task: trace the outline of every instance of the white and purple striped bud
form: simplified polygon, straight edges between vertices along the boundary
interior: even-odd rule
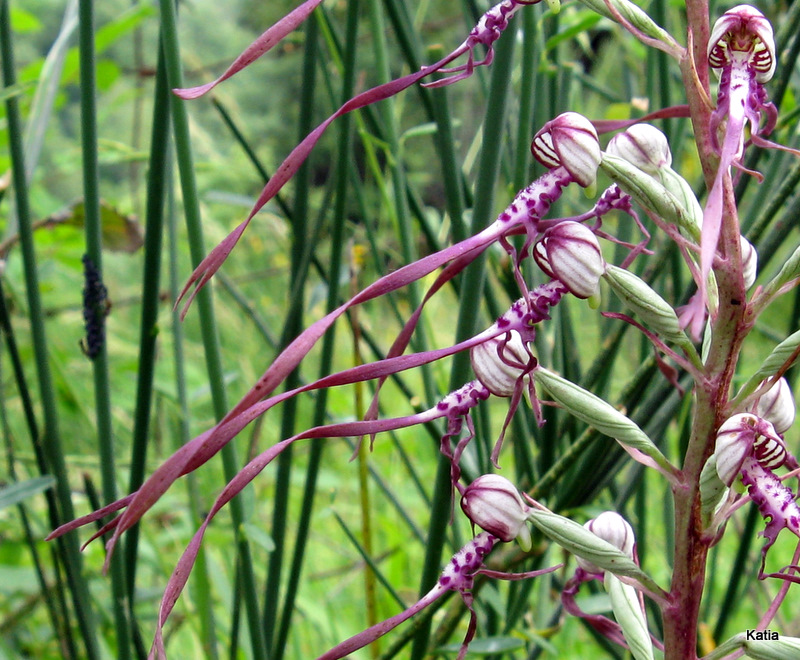
[[[538,161],[549,168],[563,167],[579,185],[585,188],[592,186],[596,182],[597,172],[602,156],[596,131],[590,121],[576,112],[567,112],[546,123],[535,136],[531,146],[531,151]]]
[[[770,470],[779,467],[785,463],[788,455],[785,445],[772,423],[752,413],[739,413],[729,418],[718,429],[714,454],[717,473],[723,483],[730,487],[740,471],[743,463],[747,457],[753,457],[766,469]]]
[[[515,331],[495,337],[473,347],[470,352],[470,358],[476,378],[495,396],[504,397],[511,397],[514,393],[520,378],[524,378],[536,364],[536,361],[523,341],[519,332]]]
[[[740,236],[740,246],[743,276],[745,289],[749,289],[754,283],[757,277],[758,261],[758,255],[755,248],[744,236]]]
[[[598,241],[592,230],[577,222],[571,221],[563,221],[547,229],[539,242],[535,245],[533,255],[536,262],[546,274],[562,283],[574,295],[579,298],[589,298],[598,292],[600,278],[607,268]]]
[[[584,527],[625,554],[633,560],[634,555],[635,536],[632,528],[628,522],[616,512],[606,511],[584,524]],[[582,569],[591,574],[600,574],[604,572],[602,568],[576,555],[577,562]]]
[[[793,424],[795,419],[796,411],[793,395],[786,379],[781,377],[772,387],[759,398],[755,408],[755,413],[772,424],[777,433],[785,433]]]
[[[530,550],[532,541],[527,522],[530,509],[525,503],[516,487],[507,478],[494,474],[486,474],[475,479],[464,491],[461,501],[461,508],[470,520],[474,524],[505,542],[516,539],[523,550]]]
[[[749,5],[742,4],[728,10],[714,24],[708,44],[708,57],[710,66],[715,69],[723,68],[734,63],[747,65],[755,74],[756,81],[763,84],[771,79],[775,72],[777,61],[773,30],[770,23],[759,10]]]
[[[658,129],[651,124],[634,124],[623,132],[618,134],[611,139],[606,148],[606,153],[622,158],[639,169],[652,176],[657,177],[662,169],[671,167],[672,157],[666,136]]]

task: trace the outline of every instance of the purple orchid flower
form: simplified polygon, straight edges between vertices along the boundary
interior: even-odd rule
[[[800,584],[799,578],[783,571],[765,574],[766,553],[775,542],[778,534],[783,528],[787,528],[800,539],[800,509],[795,498],[795,494],[769,469],[765,468],[755,456],[748,456],[743,462],[741,470],[742,481],[747,487],[751,500],[756,503],[762,516],[768,522],[762,534],[767,541],[761,549],[762,560],[758,578],[775,577]]]
[[[507,27],[510,19],[522,6],[537,4],[541,0],[503,0],[486,12],[460,46],[436,63],[423,67],[418,71],[360,93],[348,101],[303,139],[281,164],[263,189],[247,217],[219,244],[206,256],[193,272],[180,294],[176,304],[185,298],[184,315],[196,294],[221,266],[234,247],[254,216],[268,203],[295,174],[329,126],[338,117],[395,95],[436,72],[457,74],[428,85],[435,86],[451,84],[470,76],[476,67],[491,64],[493,57],[493,45]],[[217,80],[195,88],[173,90],[176,95],[185,99],[194,99],[214,88],[219,83],[237,73],[264,54],[306,19],[322,0],[308,0],[262,34]],[[447,69],[447,65],[467,53],[467,64]],[[478,46],[483,46],[488,50],[483,60],[475,61],[474,52]]]
[[[759,578],[776,577],[800,584],[800,579],[783,571],[768,574],[764,572],[767,552],[777,539],[777,534],[786,527],[800,539],[800,510],[793,492],[775,475],[774,470],[784,466],[796,472],[800,465],[788,449],[772,423],[752,413],[740,413],[726,420],[718,431],[714,455],[718,476],[727,485],[731,485],[737,475],[741,475],[742,482],[747,488],[750,499],[755,502],[767,523],[762,535],[767,539],[761,551],[762,557]]]
[[[743,167],[741,163],[746,145],[745,128],[750,125],[751,141],[771,132],[777,119],[777,109],[769,101],[763,85],[772,78],[776,65],[776,54],[772,27],[768,20],[756,9],[748,5],[739,5],[726,12],[715,23],[708,45],[708,59],[711,67],[720,71],[717,109],[711,115],[713,144],[720,155],[719,167],[704,210],[700,250],[700,271],[697,284],[700,294],[693,302],[693,308],[685,313],[684,317],[692,322],[692,334],[699,337],[704,316],[698,309],[707,305],[706,282],[713,265],[722,224],[724,181],[730,178],[731,166]],[[718,141],[724,125],[724,136],[720,145]]]

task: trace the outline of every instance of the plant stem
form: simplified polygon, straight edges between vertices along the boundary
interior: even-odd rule
[[[183,102],[173,102],[171,106],[173,127],[190,251],[193,264],[199,264],[205,255],[199,199],[195,177],[187,110]],[[237,548],[242,569],[236,576],[240,582],[247,612],[251,647],[254,656],[258,658],[266,657],[266,647],[256,591],[256,583],[253,562],[248,541],[240,532],[245,519],[241,498],[237,497],[230,502]],[[210,287],[206,286],[196,296],[200,326],[215,416],[221,420],[227,411],[224,377],[217,327]],[[175,6],[173,0],[160,0],[163,45],[170,89],[183,86]],[[233,445],[228,443],[221,450],[225,480],[229,481],[236,476],[238,463]]]
[[[79,43],[80,65],[82,167],[83,173],[84,209],[87,265],[85,273],[87,290],[92,286],[89,267],[93,266],[102,288],[102,242],[100,210],[98,144],[96,114],[96,88],[94,34],[94,13],[92,0],[82,0],[79,5]],[[105,334],[105,309],[100,308],[105,301],[96,300],[93,307],[85,301],[84,314],[91,314],[93,322],[99,326],[100,336],[99,346],[91,346],[92,338],[87,336],[92,357],[98,446],[103,486],[103,496],[106,502],[117,500],[116,475],[114,453],[114,438],[111,415],[111,401],[109,367]],[[122,660],[131,658],[131,636],[128,597],[125,586],[125,566],[123,554],[113,554],[110,563],[112,605],[117,641],[117,656]]]
[[[17,97],[12,95],[6,99],[6,117],[10,155],[12,166],[12,180],[16,204],[20,247],[23,262],[31,337],[35,358],[44,422],[41,440],[43,450],[56,481],[56,496],[59,512],[51,511],[51,524],[57,524],[74,518],[68,474],[60,437],[56,396],[48,358],[48,344],[44,321],[45,317],[41,299],[29,202],[22,139],[23,132]],[[59,544],[72,599],[88,658],[100,658],[100,653],[87,581],[82,574],[82,562],[76,533],[69,533]],[[10,87],[16,84],[16,79],[8,0],[0,0],[0,56],[4,86]]]
[[[730,177],[726,175],[724,212],[720,246],[722,254],[728,257],[726,267],[715,269],[719,292],[719,309],[712,325],[712,334],[704,381],[696,384],[696,400],[691,436],[684,461],[681,484],[673,488],[675,508],[675,533],[673,575],[670,591],[670,605],[664,611],[664,630],[665,660],[693,660],[696,656],[696,642],[699,611],[705,580],[706,564],[710,541],[702,528],[700,512],[701,505],[699,485],[701,471],[714,449],[717,430],[729,413],[728,398],[741,346],[754,321],[747,314],[741,275],[741,259],[739,253],[739,225]]]

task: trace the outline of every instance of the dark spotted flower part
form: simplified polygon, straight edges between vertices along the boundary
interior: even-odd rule
[[[762,560],[758,578],[778,577],[798,583],[798,578],[784,573],[776,573],[765,575],[764,571],[767,551],[776,542],[779,531],[786,528],[800,539],[800,511],[793,492],[769,469],[765,467],[756,457],[750,456],[745,459],[741,469],[742,481],[747,487],[751,500],[756,503],[761,514],[767,524],[762,534],[766,540],[761,552]]]
[[[317,660],[338,660],[373,642],[430,605],[450,591],[459,593],[470,613],[470,619],[466,633],[456,660],[463,660],[477,629],[477,620],[473,606],[473,590],[475,576],[481,574],[498,579],[517,580],[534,578],[558,569],[560,565],[526,573],[512,574],[493,571],[484,568],[484,561],[499,539],[488,532],[482,532],[455,553],[443,570],[437,582],[431,590],[416,603],[400,613],[346,640],[317,658]]]

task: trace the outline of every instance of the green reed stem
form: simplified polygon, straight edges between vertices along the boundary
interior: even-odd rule
[[[198,265],[205,255],[199,200],[195,177],[187,110],[184,102],[172,102],[171,107],[172,119],[191,259],[193,264]],[[248,541],[239,531],[245,519],[241,499],[237,497],[230,502],[237,548],[242,565],[242,573],[236,576],[240,581],[248,618],[251,649],[256,658],[266,657],[266,646],[262,632],[253,562]],[[197,295],[195,299],[204,349],[214,411],[217,418],[221,419],[227,412],[227,406],[220,348],[210,286],[205,286]],[[175,6],[171,0],[160,0],[163,45],[170,89],[183,86]],[[238,463],[234,446],[228,442],[221,451],[225,480],[230,481],[238,472]]]
[[[170,100],[163,51],[160,47],[155,84],[146,195],[144,257],[143,261],[141,314],[140,322],[137,384],[132,437],[128,492],[136,492],[144,481],[148,451],[157,341],[159,332],[158,323],[165,198],[168,175],[169,152]],[[139,533],[140,528],[138,523],[127,532],[124,544],[125,569],[128,593],[132,612],[135,590]]]
[[[291,451],[282,454],[278,461],[273,520],[272,537],[277,546],[270,556],[265,593],[264,620],[268,645],[273,648],[276,659],[283,656],[290,629],[304,562],[306,541],[309,533],[323,444],[323,440],[313,440],[306,470],[304,492],[293,555],[281,610],[278,598],[283,561],[282,554],[291,460]],[[310,164],[306,160],[294,177],[295,187],[294,201],[290,216],[292,229],[291,279],[293,283],[280,348],[285,347],[301,329],[309,263],[315,258],[314,241],[308,241],[309,198],[311,170]],[[300,110],[297,128],[300,140],[313,129],[315,98],[315,86],[319,53],[318,37],[319,25],[315,17],[306,23]],[[293,396],[282,410],[281,437],[288,437],[294,433],[297,401]],[[287,380],[286,389],[294,387],[299,381],[299,370],[295,370]],[[336,281],[335,277],[328,280],[329,284]]]
[[[218,657],[216,626],[205,544],[201,544],[192,574],[193,588],[192,596],[196,602],[196,609],[200,622],[200,633],[205,659],[214,660]],[[185,340],[182,321],[178,310],[173,309],[170,316],[170,325],[173,341],[173,357],[175,368],[176,398],[178,410],[178,420],[176,425],[175,440],[176,449],[191,439],[189,410],[186,377]],[[176,299],[181,288],[178,239],[177,235],[178,215],[175,208],[173,177],[173,170],[171,166],[165,166],[164,171],[166,188],[165,194],[168,240],[169,286],[170,300]],[[198,489],[197,476],[194,472],[185,476],[192,518],[198,526],[202,521],[203,502]],[[237,628],[234,621],[230,624],[233,631]],[[235,634],[231,634],[232,643],[236,638]],[[238,599],[235,603],[235,612],[238,608]]]
[[[48,359],[48,345],[41,299],[27,186],[22,138],[23,133],[17,98],[12,95],[6,99],[6,119],[18,224],[20,250],[23,262],[31,340],[34,352],[44,422],[41,443],[49,468],[56,480],[56,497],[58,508],[56,521],[51,518],[51,524],[65,522],[74,518],[68,474],[59,432],[57,400]],[[63,543],[59,545],[72,599],[88,658],[93,659],[100,656],[88,585],[82,574],[82,562],[76,533],[67,534]],[[16,77],[8,0],[0,0],[0,58],[2,62],[3,85],[8,88],[16,84]]]
[[[69,619],[66,602],[63,598],[63,586],[61,580],[56,580],[53,588],[58,592],[60,597],[51,598],[48,593],[50,589],[43,560],[37,546],[39,539],[31,524],[27,506],[23,503],[18,503],[17,508],[24,535],[25,542],[29,549],[46,610],[49,616],[53,631],[61,641],[62,654],[71,659],[78,657],[75,641],[66,631]],[[26,418],[31,429],[36,430],[35,414],[28,390],[20,356],[10,321],[1,279],[0,280],[0,330],[3,334]],[[0,426],[3,432],[8,473],[12,483],[19,481],[17,471],[13,439],[14,435],[9,423],[7,405],[9,398],[5,384],[0,395]],[[54,567],[58,561],[58,555],[55,547],[50,547]],[[1,382],[5,383],[4,373],[0,373]],[[47,489],[49,495],[53,489]],[[47,501],[53,501],[51,495]]]
[[[84,200],[84,225],[86,241],[86,256],[97,271],[97,275],[102,283],[102,235],[101,231],[99,177],[94,30],[94,10],[92,0],[82,0],[79,4],[79,48],[80,68],[82,165]],[[94,309],[84,309],[84,313],[92,314],[103,339],[98,346],[89,346],[90,351],[97,351],[92,360],[97,428],[103,495],[106,502],[114,502],[117,498],[116,474],[114,454],[114,438],[111,414],[111,400],[109,366],[105,333],[105,309],[97,308],[104,303],[97,301]],[[124,555],[116,552],[110,562],[112,605],[117,641],[117,657],[123,660],[132,659],[129,597],[133,592],[126,592]],[[91,287],[87,270],[86,287]],[[92,342],[92,338],[87,336],[87,341]]]
[[[540,60],[540,44],[537,21],[538,15],[532,11],[524,11],[519,18],[522,22],[523,40],[520,59],[521,75],[521,84],[519,98],[519,118],[515,146],[513,186],[517,191],[529,184],[531,155],[530,148],[532,137],[531,131],[532,127],[531,122],[536,93],[536,74]]]
[[[327,310],[333,310],[338,304],[340,296],[338,282],[343,265],[349,173],[352,161],[352,116],[348,114],[339,119],[335,186],[336,190],[333,208],[333,223],[330,236],[331,253],[329,257]],[[345,33],[341,96],[342,103],[351,97],[355,86],[357,38],[360,4],[360,0],[352,0],[348,4]],[[330,373],[335,345],[335,325],[326,334],[323,340],[319,362],[319,378]],[[321,460],[322,444],[315,441],[309,461],[309,470],[306,476],[306,496],[312,497],[315,487],[318,470]],[[312,425],[324,424],[327,411],[327,390],[321,390],[316,398]],[[276,554],[274,550],[270,558],[270,572],[268,576],[268,588],[273,587],[268,594],[278,592],[275,575],[280,576],[280,566],[273,567],[273,559]],[[273,529],[273,539],[277,546],[284,534],[284,528]],[[287,493],[280,490],[280,481],[276,480],[276,509],[279,497],[285,498]],[[304,528],[302,540],[299,536],[296,545],[304,545],[308,530]],[[281,658],[284,651],[283,647],[273,647],[277,658]],[[284,623],[292,611],[284,611],[283,618]],[[278,479],[281,475],[279,466]]]

